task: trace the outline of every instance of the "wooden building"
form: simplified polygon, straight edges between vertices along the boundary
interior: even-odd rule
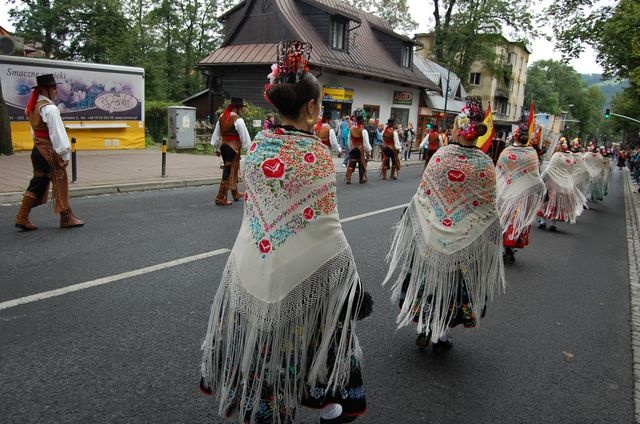
[[[323,107],[331,111],[335,117],[365,111],[367,116],[384,121],[391,117],[404,124],[417,121],[423,90],[440,91],[439,87],[423,75],[413,64],[414,41],[393,31],[389,23],[339,0],[245,0],[218,18],[224,25],[224,39],[221,47],[200,62],[198,66],[207,77],[208,87],[214,95],[241,97],[252,103],[268,107],[263,95],[271,64],[276,61],[277,42],[284,40],[296,39],[310,43],[313,47],[310,60],[310,68],[323,86]]]

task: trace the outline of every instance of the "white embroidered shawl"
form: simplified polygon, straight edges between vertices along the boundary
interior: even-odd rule
[[[572,157],[574,160],[573,169],[574,183],[580,192],[587,198],[589,194],[589,187],[590,177],[586,167],[583,155],[581,152],[572,152]]]
[[[313,385],[318,381],[325,383],[333,390],[340,388],[348,378],[352,356],[362,357],[353,319],[338,322],[342,310],[350,317],[357,315],[360,299],[356,297],[360,284],[352,253],[343,233],[336,206],[336,179],[334,165],[325,146],[315,137],[299,132],[286,131],[280,128],[259,133],[246,156],[243,169],[246,182],[244,214],[241,228],[229,257],[213,304],[206,338],[203,343],[202,376],[219,399],[219,413],[223,414],[240,392],[240,411],[248,410],[257,411],[263,385],[271,385],[278,396],[284,396],[286,405],[299,404],[305,384]],[[284,363],[296,370],[296,378],[283,380],[280,376]],[[337,345],[335,365],[327,370],[327,355],[332,344]],[[319,330],[322,335],[319,347],[309,356],[309,345]],[[279,422],[277,407],[274,413],[274,422]]]
[[[590,192],[592,200],[603,200],[604,196],[606,183],[605,180],[605,172],[604,159],[599,152],[585,152],[583,156],[586,168],[590,177],[589,182]]]
[[[511,146],[504,149],[498,159],[496,168],[497,182],[497,206],[504,234],[511,225],[512,229],[511,234],[515,240],[532,224],[542,204],[546,189],[540,175],[538,155],[533,147],[525,146]]]
[[[495,291],[504,288],[501,228],[495,202],[495,170],[491,159],[479,149],[450,144],[436,152],[427,166],[418,189],[400,221],[396,226],[393,241],[387,258],[389,269],[383,284],[387,283],[395,272],[399,271],[392,287],[392,299],[396,300],[400,298],[406,273],[412,272],[403,305],[397,319],[398,328],[412,323],[415,313],[413,307],[417,299],[421,299],[423,310],[430,310],[429,315],[423,318],[421,313],[416,331],[421,332],[428,326],[434,342],[448,325],[448,313],[449,303],[456,292],[461,274],[464,279],[473,307],[480,311],[488,297],[492,297]]]
[[[570,152],[555,152],[552,157],[548,167],[543,171],[542,178],[547,188],[547,199],[543,204],[541,209],[543,217],[554,220],[575,223],[576,217],[583,211],[583,206],[586,200],[580,191],[575,187],[573,175],[573,158]]]

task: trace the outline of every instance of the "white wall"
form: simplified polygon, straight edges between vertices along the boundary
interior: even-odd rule
[[[376,105],[380,106],[380,122],[386,123],[390,116],[391,107],[409,109],[409,121],[413,122],[414,128],[417,123],[419,104],[419,90],[401,86],[365,80],[325,73],[318,78],[322,86],[339,86],[347,88],[352,88],[354,92],[353,102],[351,110],[362,109],[364,104],[371,105]],[[411,92],[413,95],[412,105],[393,105],[393,91],[402,91]]]

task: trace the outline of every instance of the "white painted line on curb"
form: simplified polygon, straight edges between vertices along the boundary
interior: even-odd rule
[[[11,300],[0,303],[0,310],[8,309],[23,304],[36,302],[45,299],[55,297],[89,288],[107,284],[133,277],[184,264],[216,256],[230,252],[230,249],[224,248],[174,260],[143,268],[85,282],[53,290]]]
[[[376,215],[379,214],[403,208],[405,208],[409,205],[407,202],[406,204],[402,204],[395,206],[366,213],[345,218],[341,219],[341,223],[344,223],[363,218]]]
[[[31,303],[50,298],[94,287],[111,283],[129,278],[188,263],[220,255],[232,251],[229,249],[224,248],[216,250],[178,259],[171,261],[118,274],[97,279],[53,290],[6,301],[0,303],[0,311],[24,304]],[[341,219],[341,223],[344,223],[407,207],[408,203],[399,205]]]

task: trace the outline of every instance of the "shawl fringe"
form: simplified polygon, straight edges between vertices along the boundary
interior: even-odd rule
[[[390,266],[383,285],[390,281],[395,271],[399,272],[392,285],[392,300],[396,301],[400,298],[405,277],[411,272],[410,282],[406,288],[404,301],[396,321],[398,328],[408,325],[414,321],[416,305],[427,314],[420,314],[416,331],[430,333],[431,341],[436,342],[449,325],[449,306],[456,293],[461,273],[464,280],[472,307],[480,312],[487,300],[505,290],[504,270],[502,258],[502,230],[498,219],[491,223],[479,237],[466,247],[450,255],[438,251],[424,241],[416,209],[412,203],[396,226],[391,248],[386,258]],[[414,304],[421,298],[421,305]]]
[[[546,190],[545,186],[542,182],[528,188],[512,198],[506,198],[498,197],[497,206],[504,234],[510,225],[512,225],[512,230],[513,238],[516,239],[535,221],[537,214],[543,203]]]
[[[314,388],[317,382],[321,382],[334,392],[345,385],[348,380],[352,355],[362,360],[362,353],[355,331],[355,321],[362,299],[360,284],[351,249],[347,247],[302,282],[281,301],[269,304],[258,299],[245,291],[239,279],[233,255],[230,256],[212,306],[207,333],[202,345],[203,356],[201,373],[204,381],[219,399],[219,415],[226,416],[230,412],[237,413],[239,422],[244,422],[245,413],[250,415],[249,423],[254,422],[263,388],[269,388],[292,411],[299,405],[306,387]],[[273,423],[282,423],[278,408],[274,408]],[[327,364],[330,348],[336,361]],[[283,378],[285,372],[289,377]]]

